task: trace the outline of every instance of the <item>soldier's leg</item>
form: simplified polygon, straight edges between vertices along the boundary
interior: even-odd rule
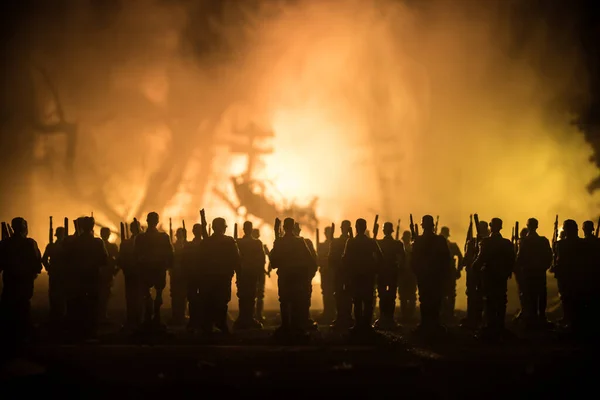
[[[108,305],[110,297],[112,285],[112,276],[110,277],[102,276],[99,283],[98,294],[98,316],[100,321],[104,321],[107,317]]]
[[[545,273],[541,274],[539,278],[538,297],[538,316],[541,321],[546,321],[547,296],[547,277]]]
[[[171,298],[172,318],[174,323],[182,323],[185,319],[185,314],[187,303],[187,297],[186,292],[185,281],[182,276],[181,272],[171,270],[169,271],[170,277],[170,292]]]
[[[235,323],[235,327],[241,329],[250,327],[251,323],[253,322],[254,304],[257,283],[252,274],[248,272],[244,272],[239,275],[237,281],[237,294],[239,306],[239,313],[238,318]]]
[[[260,273],[258,276],[256,299],[255,318],[259,321],[264,321],[264,314],[263,316],[264,308],[264,300],[266,280],[266,274]]]
[[[365,328],[370,328],[372,324],[372,319],[374,310],[375,294],[375,286],[374,277],[369,277],[366,281],[364,285],[364,293],[362,293],[363,301],[363,311],[364,313],[363,317],[364,319],[363,324]],[[391,320],[393,320],[393,314],[390,318],[389,313],[389,294],[386,298],[387,302],[386,308],[386,312]]]
[[[49,274],[49,296],[50,318],[51,323],[60,323],[63,319],[65,311],[66,305],[64,293],[64,288],[60,288],[60,278],[55,274]]]
[[[228,324],[228,305],[231,300],[231,290],[232,276],[219,276],[217,284],[218,292],[216,295],[217,296],[215,325],[222,333],[229,334],[230,332]]]
[[[320,272],[321,276],[321,283],[323,303],[323,318],[329,321],[325,322],[331,322],[335,315],[335,301],[334,294],[335,290],[333,282],[333,277],[331,271],[326,269],[324,271],[323,268]]]
[[[352,299],[347,287],[346,283],[341,276],[335,276],[335,299],[337,312],[336,319],[334,323],[337,327],[338,325],[342,328],[349,327],[352,321]]]

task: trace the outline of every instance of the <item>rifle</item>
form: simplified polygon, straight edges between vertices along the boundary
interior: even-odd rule
[[[131,235],[130,232],[129,225],[126,221],[124,224],[125,228],[125,235],[127,239],[129,239]]]
[[[400,225],[401,219],[399,219],[397,223],[395,239],[397,241],[401,240],[400,239]]]
[[[10,237],[14,236],[14,232],[12,227],[10,223],[7,223],[8,230],[9,234]]]
[[[596,227],[595,235],[597,239],[598,238],[600,237],[600,217],[599,217]]]
[[[376,239],[378,234],[379,226],[378,222],[379,216],[380,215],[376,215],[373,227],[373,238]]]
[[[468,229],[467,233],[466,238],[464,249],[465,253],[467,252],[469,245],[469,244],[473,238],[473,215],[470,215],[470,220]]]
[[[74,219],[73,224],[74,222],[75,236],[79,236],[79,228],[77,219]]]
[[[520,241],[519,243],[520,239],[519,222],[517,220],[515,223],[514,231],[515,239],[514,244],[515,250],[515,254],[517,254],[519,249]]]
[[[274,228],[274,235],[276,241],[280,236],[281,224],[281,220],[278,218],[275,219]]]
[[[187,241],[187,231],[185,223],[185,220],[182,220],[182,227],[184,236],[184,240]]]
[[[53,222],[53,218],[51,215],[49,218],[49,244],[52,244],[54,240],[54,235]]]
[[[203,239],[207,239],[209,237],[210,233],[210,227],[208,224],[207,226],[205,211],[206,210],[202,209],[200,211],[201,220],[202,232]],[[208,233],[206,229],[207,227],[208,226],[209,231]]]
[[[169,218],[169,236],[172,243],[173,241],[173,233],[172,224],[172,220],[173,219]]]
[[[552,265],[550,269],[550,272],[554,272],[555,270],[556,263],[557,259],[557,252],[558,230],[558,215],[556,215],[554,226],[552,241],[552,245],[553,257]]]
[[[473,216],[476,232],[476,244],[479,245],[479,243],[482,238],[482,233],[480,230],[480,224],[479,217],[477,213],[476,212]]]
[[[69,220],[66,216],[64,219],[64,231],[65,238],[69,236]]]
[[[415,229],[415,225],[413,220],[413,216],[414,215],[410,214],[410,226],[411,238],[414,242],[415,239],[418,235],[417,231]]]
[[[120,229],[121,239],[121,243],[127,239],[126,234],[125,224],[122,222],[120,222]]]
[[[331,237],[332,239],[335,238],[335,223],[332,223],[331,226]]]
[[[436,216],[436,219],[434,227],[434,233],[437,234],[438,230],[439,216],[440,215]]]
[[[234,229],[233,236],[234,240],[238,241],[238,224],[236,223],[234,223]]]

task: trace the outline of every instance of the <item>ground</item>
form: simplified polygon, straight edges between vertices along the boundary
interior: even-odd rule
[[[486,343],[473,337],[473,333],[451,325],[446,336],[434,342],[424,340],[412,332],[413,326],[406,326],[398,333],[387,333],[360,340],[334,333],[324,326],[314,333],[307,344],[284,345],[276,342],[272,336],[276,315],[270,312],[271,321],[263,331],[240,332],[229,338],[203,339],[188,333],[184,329],[169,327],[167,334],[141,338],[120,333],[116,325],[105,325],[97,343],[71,344],[64,338],[50,338],[41,326],[37,338],[25,347],[5,353],[0,379],[4,381],[0,387],[18,390],[21,397],[37,394],[92,398],[147,397],[162,397],[167,395],[220,393],[226,395],[247,390],[256,391],[262,396],[301,397],[329,397],[335,395],[382,394],[428,398],[480,397],[485,398],[568,395],[593,387],[595,350],[592,345],[571,340],[555,331],[527,333],[515,328],[514,335],[501,344]]]

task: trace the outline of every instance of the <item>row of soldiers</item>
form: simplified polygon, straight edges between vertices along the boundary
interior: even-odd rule
[[[365,219],[356,220],[356,237],[348,220],[341,223],[341,237],[333,238],[333,227],[325,230],[326,240],[315,248],[311,240],[301,237],[298,224],[291,218],[284,220],[282,236],[277,221],[276,238],[269,256],[271,269],[277,270],[282,322],[279,332],[304,332],[315,325],[309,318],[312,280],[320,267],[324,305],[323,321],[334,319],[332,328],[370,331],[376,289],[379,297],[380,318],[375,323],[376,328],[395,329],[394,312],[398,289],[403,319],[413,319],[418,287],[421,315],[420,330],[433,331],[442,329],[440,316],[453,316],[457,280],[463,267],[467,274],[467,315],[463,325],[477,328],[485,318],[485,332],[498,336],[504,329],[508,281],[514,273],[519,287],[524,319],[531,323],[545,322],[546,296],[546,271],[551,268],[556,275],[567,321],[575,326],[583,325],[597,299],[597,282],[598,240],[589,221],[583,224],[585,239],[579,240],[576,222],[565,220],[562,240],[553,240],[554,250],[547,239],[537,234],[537,220],[530,218],[523,236],[515,243],[501,237],[502,221],[495,217],[489,226],[483,221],[477,221],[478,236],[467,241],[464,260],[457,245],[448,240],[449,230],[444,227],[437,236],[433,217],[426,215],[422,220],[423,235],[418,235],[413,227],[398,240],[393,238],[393,223],[384,223],[382,240],[370,239]],[[193,227],[194,240],[187,242],[185,229],[178,230],[174,246],[167,234],[158,230],[159,214],[149,213],[147,219],[148,228],[143,233],[137,219],[130,225],[131,237],[123,241],[120,250],[107,240],[111,232],[102,228],[100,238],[93,237],[94,221],[91,216],[77,219],[78,230],[71,237],[59,228],[56,233],[57,241],[49,245],[42,258],[33,239],[27,238],[27,223],[20,217],[12,221],[13,235],[1,244],[4,289],[2,295],[2,316],[18,326],[25,327],[34,280],[44,264],[50,276],[50,300],[52,321],[66,321],[69,327],[85,335],[93,335],[99,319],[105,316],[112,278],[119,268],[125,276],[128,326],[161,326],[162,293],[166,285],[166,271],[170,271],[174,317],[182,319],[189,302],[190,328],[212,333],[213,327],[227,333],[227,314],[232,278],[236,276],[240,311],[236,328],[261,328],[255,305],[264,297],[265,267],[268,251],[258,238],[250,222],[244,223],[244,235],[240,240],[224,235],[227,227],[223,218],[213,220],[213,235],[206,233],[206,221]],[[375,238],[379,228],[376,221],[374,228]]]

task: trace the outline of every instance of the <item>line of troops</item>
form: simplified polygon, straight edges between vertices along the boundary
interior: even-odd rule
[[[227,225],[223,218],[214,218],[210,235],[203,212],[202,223],[192,226],[193,240],[188,241],[185,228],[178,228],[175,241],[158,229],[159,215],[153,212],[147,215],[147,227],[144,231],[136,219],[130,225],[131,237],[122,241],[120,249],[108,241],[110,230],[102,228],[100,238],[94,237],[94,217],[82,217],[76,220],[76,232],[70,236],[62,226],[56,229],[56,240],[41,254],[35,241],[28,237],[27,222],[22,218],[12,219],[10,235],[3,226],[3,239],[0,243],[0,269],[3,275],[3,289],[0,304],[3,331],[23,336],[30,327],[29,314],[35,279],[44,265],[49,275],[50,316],[52,324],[84,337],[94,337],[100,320],[105,318],[113,278],[120,269],[124,273],[128,329],[161,327],[162,297],[169,271],[174,323],[183,323],[188,306],[190,330],[211,334],[215,329],[228,335],[228,305],[231,299],[231,283],[235,275],[240,314],[234,325],[235,329],[262,328],[265,275],[277,270],[281,320],[277,334],[304,334],[318,325],[310,319],[312,281],[318,270],[321,276],[324,309],[319,322],[330,323],[333,329],[369,332],[373,329],[394,329],[399,326],[394,319],[397,292],[400,299],[401,321],[414,321],[418,290],[421,316],[417,330],[429,333],[444,330],[442,323],[453,319],[457,280],[465,269],[467,284],[467,317],[461,321],[466,328],[482,328],[482,334],[497,337],[504,333],[507,298],[507,281],[514,275],[518,283],[522,309],[521,318],[530,326],[546,325],[546,272],[551,269],[557,280],[564,312],[564,322],[576,329],[588,329],[593,322],[590,312],[598,307],[600,245],[591,220],[583,224],[584,238],[579,238],[577,222],[565,220],[561,235],[552,242],[537,234],[538,220],[530,219],[520,238],[512,241],[501,236],[502,220],[495,218],[488,224],[477,220],[477,237],[467,237],[464,258],[457,244],[449,241],[449,228],[443,227],[438,236],[432,215],[422,217],[422,234],[413,228],[393,238],[394,226],[389,221],[383,225],[383,239],[375,240],[379,227],[376,219],[371,239],[364,219],[355,220],[355,234],[349,220],[341,223],[341,236],[334,238],[334,226],[325,229],[326,240],[315,247],[311,240],[300,236],[300,226],[291,218],[275,222],[276,237],[270,251],[260,240],[251,222],[244,222],[242,238],[226,236]],[[376,294],[379,298],[379,319],[372,325]]]

